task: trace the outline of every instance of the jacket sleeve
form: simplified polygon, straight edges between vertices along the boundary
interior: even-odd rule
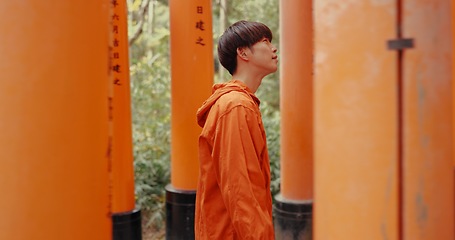
[[[228,210],[233,225],[240,239],[273,239],[273,228],[272,217],[270,213],[266,208],[267,204],[264,204],[267,198],[267,193],[266,189],[269,185],[261,167],[261,155],[266,147],[258,120],[259,117],[255,111],[243,106],[236,106],[220,118],[217,124],[212,155],[214,162],[217,180],[221,190],[225,206]]]

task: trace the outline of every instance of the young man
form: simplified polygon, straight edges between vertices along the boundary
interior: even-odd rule
[[[270,190],[270,168],[265,133],[259,109],[260,100],[254,95],[265,76],[276,71],[278,63],[277,54],[277,49],[272,43],[272,33],[266,25],[257,22],[239,21],[229,27],[219,39],[218,52],[220,63],[232,74],[232,80],[225,83],[214,85],[212,94],[199,109],[197,113],[198,123],[203,129],[199,139],[199,149],[200,173],[196,199],[195,228],[195,239],[274,239],[274,234],[272,216],[272,198]]]

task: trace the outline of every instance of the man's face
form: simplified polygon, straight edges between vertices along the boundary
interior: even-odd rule
[[[263,38],[262,40],[258,42],[251,46],[251,52],[250,63],[258,68],[258,70],[263,71],[264,75],[267,75],[276,71],[278,67],[278,58],[276,53],[277,49],[267,38]]]

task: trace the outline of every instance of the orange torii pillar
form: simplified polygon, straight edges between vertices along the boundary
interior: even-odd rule
[[[316,139],[315,238],[321,239],[453,239],[454,209],[452,157],[451,60],[452,36],[446,32],[450,27],[450,7],[448,2],[430,2],[418,0],[385,3],[380,6],[375,3],[348,3],[340,4],[319,2],[315,3],[315,31],[316,69],[315,73],[316,129]]]
[[[455,93],[455,43],[454,39],[453,39],[452,40],[452,56],[451,58],[452,64],[452,114],[452,150],[453,170],[454,186],[455,188]],[[452,38],[454,38],[455,38],[455,5],[454,1],[452,1],[451,14],[451,32]],[[455,198],[454,200],[454,217],[455,215]],[[454,227],[454,232],[455,230],[455,225]],[[455,193],[455,189],[454,187],[454,191]]]
[[[75,239],[112,239],[112,224],[110,214],[109,179],[108,132],[108,50],[107,46],[109,29],[107,1],[102,0],[84,1],[52,1],[30,0],[26,1],[0,1],[0,27],[4,33],[0,41],[0,69],[1,73],[0,102],[0,188],[3,194],[0,198],[0,207],[2,214],[0,221],[0,239]]]
[[[314,38],[315,50],[314,95],[315,155],[314,224],[313,233],[314,239],[367,239],[371,240],[382,239],[399,240],[399,209],[398,184],[399,136],[397,60],[397,53],[387,49],[387,40],[396,38],[396,1],[384,1],[379,4],[373,1],[314,1]]]
[[[113,93],[110,99],[112,115],[112,163],[111,170],[112,206],[113,236],[114,240],[133,240],[142,239],[141,218],[140,210],[135,209],[134,182],[133,156],[132,149],[132,131],[130,85],[127,26],[127,9],[125,0],[115,0],[109,2],[111,9],[110,25],[112,30],[110,36],[110,41],[109,45],[110,53],[112,81],[110,86]]]
[[[280,81],[281,139],[281,187],[280,194],[275,197],[274,214],[276,239],[311,239],[313,194],[313,73],[313,45],[312,0],[280,0],[280,7],[280,68]]]
[[[166,239],[194,239],[194,220],[195,200],[199,170],[198,157],[198,137],[201,130],[196,121],[196,112],[205,99],[209,96],[213,82],[214,69],[213,54],[212,23],[211,0],[169,0],[170,12],[170,38],[172,95],[171,128],[171,184],[166,187]]]
[[[403,119],[404,123],[403,136],[404,140],[403,147],[402,198],[403,240],[409,240],[454,239],[454,194],[452,150],[453,146],[452,131],[454,125],[452,119],[452,60],[453,36],[451,30],[451,1],[405,0],[402,4],[402,15],[401,26],[403,38],[412,38],[415,44],[414,48],[404,51],[402,58],[402,80],[404,84],[403,94]]]

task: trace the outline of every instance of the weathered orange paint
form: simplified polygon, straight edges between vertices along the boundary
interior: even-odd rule
[[[290,0],[280,0],[280,50],[280,96],[281,124],[281,194],[284,199],[296,201],[309,200],[313,200],[313,42],[312,1]]]
[[[455,35],[455,1],[451,0],[451,26],[452,48],[452,57],[451,55],[452,67],[451,71],[452,73],[452,82],[451,80],[452,88],[452,154],[453,168],[454,190],[454,195],[455,193],[455,126],[454,128],[455,120],[455,86],[455,41],[454,43]],[[453,215],[455,219],[455,194],[454,196],[454,213]],[[454,236],[455,234],[455,220],[454,222]]]
[[[198,155],[198,137],[201,131],[196,121],[196,113],[198,108],[210,94],[213,81],[214,70],[211,4],[211,0],[169,0],[170,12],[170,27],[171,33],[170,37],[172,96],[171,142],[171,183],[174,188],[182,190],[196,190],[197,182],[199,172]]]
[[[134,188],[134,175],[132,145],[132,129],[129,65],[127,21],[127,16],[126,1],[116,1],[117,4],[111,4],[112,11],[112,15],[110,19],[112,28],[110,45],[111,50],[113,95],[112,103],[113,125],[112,168],[112,211],[115,213],[132,211],[135,207]]]
[[[108,1],[51,1],[28,0],[24,1],[0,1],[0,27],[4,33],[0,41],[0,71],[2,75],[0,79],[0,117],[0,188],[2,192],[0,199],[0,207],[2,214],[0,221],[0,239],[112,239],[112,233],[109,203],[109,193],[108,158],[106,154],[108,146],[108,49],[106,45],[108,38]]]
[[[315,60],[314,93],[315,139],[314,146],[315,183],[314,196],[314,239],[398,239],[398,150],[397,69],[397,53],[387,49],[386,41],[396,37],[396,4],[395,0],[377,1],[314,1],[314,28]]]
[[[404,138],[404,195],[404,221],[403,231],[405,240],[442,239],[454,239],[454,214],[452,142],[452,93],[451,89],[452,73],[452,56],[453,38],[449,33],[451,18],[449,1],[404,0],[403,5],[403,38],[415,38],[415,48],[406,51],[404,55],[404,82],[405,86],[404,99]]]

